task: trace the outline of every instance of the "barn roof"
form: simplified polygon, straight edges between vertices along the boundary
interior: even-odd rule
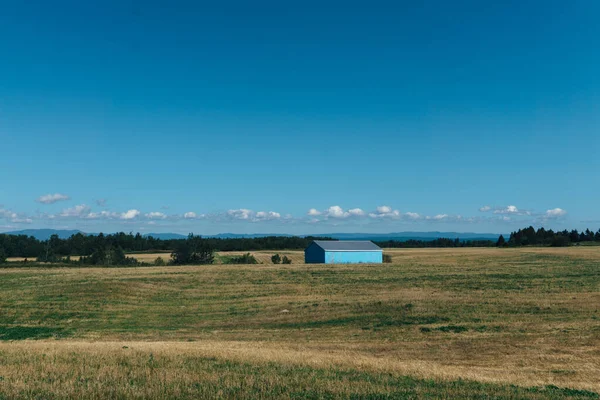
[[[316,240],[312,243],[314,243],[318,246],[327,251],[382,251],[381,248],[376,245],[370,241],[330,241]]]

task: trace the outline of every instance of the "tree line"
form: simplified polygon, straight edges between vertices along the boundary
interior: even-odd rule
[[[0,249],[6,257],[27,257],[31,258],[56,256],[60,257],[73,256],[88,256],[101,249],[121,249],[124,253],[173,251],[188,244],[198,247],[199,243],[216,251],[248,251],[269,250],[304,249],[314,240],[332,240],[331,238],[317,237],[275,236],[252,238],[207,238],[191,235],[184,239],[172,239],[164,240],[139,234],[125,233],[121,232],[113,234],[86,235],[79,233],[65,239],[60,239],[57,235],[53,235],[47,240],[43,241],[31,236],[0,234]]]
[[[72,263],[71,256],[80,256],[78,263],[89,265],[140,265],[134,257],[128,257],[126,253],[145,252],[171,252],[169,263],[178,265],[187,264],[211,264],[214,260],[214,252],[219,251],[303,250],[314,240],[333,240],[329,238],[286,236],[274,236],[254,238],[207,238],[191,235],[184,239],[175,239],[163,240],[148,236],[121,233],[111,234],[86,235],[78,233],[64,240],[53,234],[48,240],[39,240],[31,236],[0,234],[0,262],[4,262],[7,257],[23,257],[42,262],[57,262]],[[508,241],[501,235],[497,241],[487,240],[466,240],[443,238],[430,240],[382,241],[374,243],[383,248],[467,247],[488,247],[549,246],[566,246],[588,242],[596,242],[600,244],[600,229],[596,232],[587,229],[583,231],[571,230],[555,231],[542,228],[536,229],[531,226],[511,233]],[[253,262],[249,254],[242,259],[249,263]],[[274,258],[273,263],[285,261]]]
[[[512,247],[521,246],[545,246],[562,247],[574,244],[590,243],[595,242],[600,243],[600,229],[595,232],[588,229],[580,232],[576,230],[567,230],[559,231],[547,230],[543,228],[536,229],[531,226],[514,232],[512,232],[507,242],[501,235],[498,241],[497,246],[504,246]]]
[[[374,243],[383,248],[444,248],[467,247],[492,247],[496,245],[496,241],[488,240],[462,240],[458,238],[450,239],[452,238],[437,238],[439,239],[425,240],[410,239],[405,241],[387,240],[389,241],[375,241]]]

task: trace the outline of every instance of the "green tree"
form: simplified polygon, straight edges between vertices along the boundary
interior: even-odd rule
[[[271,257],[271,260],[273,264],[280,264],[281,262],[281,258],[279,254],[277,253]]]
[[[0,264],[1,264],[5,263],[7,258],[6,256],[6,252],[5,252],[3,247],[0,247]]]
[[[37,257],[37,261],[47,263],[57,262],[59,259],[56,254],[56,250],[60,243],[59,237],[55,234],[50,236],[49,240],[45,242],[43,252]]]
[[[504,235],[500,235],[497,241],[496,246],[499,247],[505,247],[507,245],[506,242],[505,238],[502,236]]]
[[[191,233],[186,240],[179,241],[175,250],[171,255],[172,263],[176,265],[195,264],[212,264],[214,261],[214,250],[207,240],[203,240],[200,236],[195,236]]]

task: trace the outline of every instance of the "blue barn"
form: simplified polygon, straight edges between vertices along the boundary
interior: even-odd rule
[[[305,250],[305,261],[307,264],[314,263],[326,263],[330,264],[345,263],[382,263],[382,249],[370,241],[327,241],[315,240]]]

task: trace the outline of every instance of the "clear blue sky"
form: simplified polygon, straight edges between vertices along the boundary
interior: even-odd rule
[[[268,232],[313,233],[337,231],[391,232],[444,230],[504,233],[531,224],[553,228],[600,228],[600,54],[598,50],[600,1],[316,2],[222,2],[219,6],[196,2],[116,1],[57,1],[0,1],[0,231],[30,228],[78,228],[85,231],[198,232]]]

